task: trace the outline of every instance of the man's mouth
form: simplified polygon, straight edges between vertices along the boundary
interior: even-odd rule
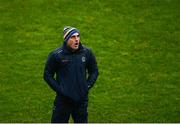
[[[76,43],[75,42],[75,46],[78,46],[80,44]]]

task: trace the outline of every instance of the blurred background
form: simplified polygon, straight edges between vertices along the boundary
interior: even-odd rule
[[[96,83],[89,93],[89,122],[110,122],[133,122],[137,123],[146,122],[180,122],[180,85],[180,4],[179,0],[73,0],[0,0],[0,122],[39,122],[41,123],[50,122],[52,107],[55,95],[43,79],[43,75],[44,65],[48,54],[63,43],[63,28],[68,25],[73,26],[79,29],[81,33],[81,43],[92,49],[97,59],[100,74]]]

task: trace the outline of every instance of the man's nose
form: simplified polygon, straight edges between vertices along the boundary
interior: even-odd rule
[[[78,41],[78,36],[75,36],[75,41]]]

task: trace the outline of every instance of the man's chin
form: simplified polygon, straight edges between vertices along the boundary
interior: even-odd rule
[[[71,48],[74,50],[76,50],[80,47],[78,46],[76,47]]]
[[[73,48],[78,49],[79,47],[79,45],[77,45]]]

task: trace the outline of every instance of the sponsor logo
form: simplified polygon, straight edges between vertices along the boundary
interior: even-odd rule
[[[70,61],[65,59],[63,60],[62,61],[62,62],[66,62]]]

